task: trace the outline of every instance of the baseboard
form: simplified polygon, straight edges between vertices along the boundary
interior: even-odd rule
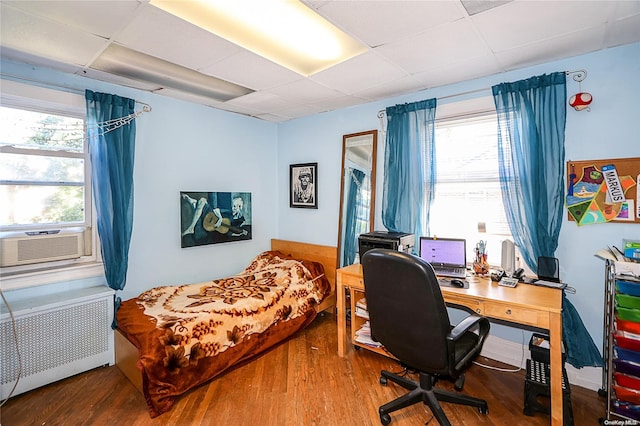
[[[530,358],[530,354],[528,344],[524,345],[504,339],[489,335],[484,344],[481,355],[488,358],[510,365],[522,368],[526,368],[526,359]],[[577,386],[596,391],[602,388],[602,368],[596,367],[586,367],[578,369],[567,363],[565,365],[569,382],[573,386]]]

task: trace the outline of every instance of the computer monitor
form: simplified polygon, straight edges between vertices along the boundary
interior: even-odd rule
[[[559,260],[553,257],[539,256],[538,259],[537,273],[538,279],[547,281],[556,282],[560,283],[559,272]]]
[[[435,271],[436,275],[459,278],[464,278],[466,274],[466,240],[457,238],[420,237],[420,257],[431,264]]]

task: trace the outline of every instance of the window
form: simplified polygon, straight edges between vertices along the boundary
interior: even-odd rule
[[[467,239],[467,261],[472,262],[475,257],[474,249],[478,241],[483,240],[487,242],[488,263],[492,265],[501,265],[501,242],[506,239],[512,239],[504,212],[499,179],[497,148],[497,117],[494,110],[455,118],[437,118],[435,132],[437,175],[435,197],[430,213],[429,233],[433,236],[463,238]],[[485,228],[487,232],[481,232],[478,228]]]
[[[4,207],[0,213],[0,226],[2,230],[36,230],[57,229],[75,226],[88,226],[90,219],[88,193],[85,189],[86,166],[88,164],[84,138],[84,119],[70,116],[37,112],[16,108],[0,107],[0,199]]]
[[[89,162],[85,130],[84,96],[3,80],[3,95],[0,107],[0,246],[3,279],[35,272],[41,273],[96,262],[95,239],[93,221]],[[37,284],[47,283],[47,279],[40,279]],[[77,278],[67,274],[65,278]]]

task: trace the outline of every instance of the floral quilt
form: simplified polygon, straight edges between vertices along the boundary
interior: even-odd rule
[[[152,418],[169,410],[176,397],[191,388],[211,379],[232,367],[250,359],[288,338],[308,325],[316,316],[315,307],[329,294],[330,286],[319,263],[293,259],[278,252],[270,251],[259,255],[238,275],[197,284],[157,287],[146,291],[136,298],[123,302],[117,314],[118,328],[139,350],[138,367],[143,373],[143,390]]]

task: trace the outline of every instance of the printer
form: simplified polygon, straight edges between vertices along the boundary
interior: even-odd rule
[[[411,253],[415,243],[415,235],[413,234],[396,232],[382,231],[376,231],[368,233],[360,234],[358,238],[358,253],[361,260],[365,252],[371,249],[376,248],[390,249],[407,253]]]

